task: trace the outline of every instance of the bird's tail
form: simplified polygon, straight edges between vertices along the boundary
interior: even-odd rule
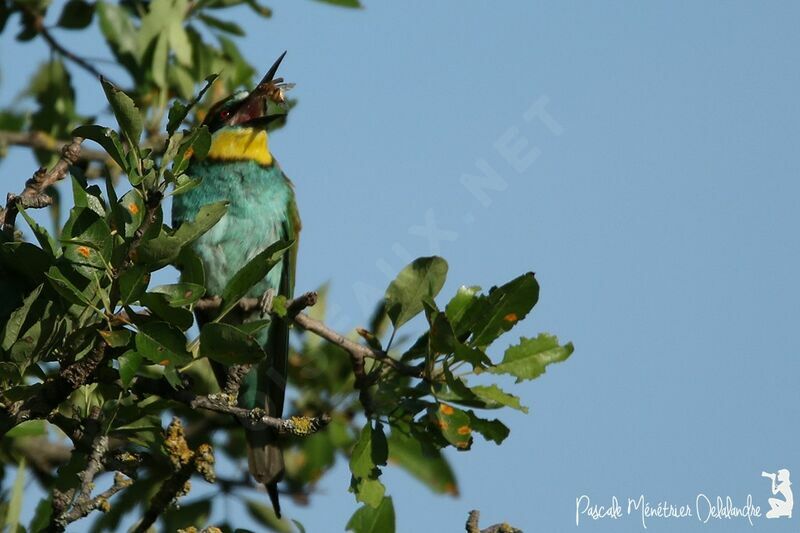
[[[276,436],[272,430],[262,430],[252,431],[248,430],[247,434],[249,471],[254,478],[265,486],[277,517],[281,518],[281,512],[277,484],[282,478],[284,474],[284,463],[282,451],[276,441]]]

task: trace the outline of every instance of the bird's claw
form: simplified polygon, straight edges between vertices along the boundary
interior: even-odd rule
[[[262,318],[271,312],[272,308],[273,301],[276,293],[274,289],[271,288],[266,290],[259,300],[259,306],[261,313],[260,315]]]

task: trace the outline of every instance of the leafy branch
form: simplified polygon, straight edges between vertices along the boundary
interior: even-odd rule
[[[174,504],[188,492],[194,476],[219,484],[224,497],[246,498],[247,478],[215,480],[215,459],[223,455],[235,466],[245,461],[243,427],[270,427],[279,433],[287,461],[283,490],[301,504],[308,503],[319,480],[344,456],[351,472],[349,487],[359,505],[346,527],[358,533],[395,530],[395,507],[381,476],[389,462],[404,469],[435,493],[457,495],[458,483],[443,449],[470,450],[477,435],[500,445],[511,429],[485,413],[502,409],[528,410],[518,397],[502,389],[503,381],[538,379],[549,365],[566,360],[574,349],[548,334],[520,338],[517,344],[499,350],[500,339],[524,320],[538,302],[539,283],[530,272],[485,291],[465,285],[443,300],[448,265],[442,257],[423,257],[412,262],[390,283],[366,326],[347,333],[326,322],[326,288],[289,299],[272,293],[256,299],[253,286],[278,264],[292,243],[280,241],[257,254],[218,295],[207,293],[205,265],[190,246],[227,215],[227,202],[205,205],[194,219],[174,228],[164,223],[164,199],[193,188],[200,182],[186,172],[191,159],[204,159],[213,137],[201,122],[208,105],[251,81],[253,72],[232,40],[242,29],[219,16],[232,1],[155,0],[147,3],[67,2],[55,26],[65,30],[83,29],[96,20],[115,58],[135,87],[127,91],[101,79],[115,129],[92,123],[76,111],[69,66],[100,74],[86,59],[65,49],[43,22],[49,6],[23,7],[21,2],[0,1],[0,30],[11,14],[20,14],[20,40],[43,38],[58,58],[41,65],[25,94],[35,102],[35,111],[0,110],[0,145],[31,147],[42,165],[19,194],[9,194],[0,219],[0,460],[32,469],[50,499],[39,507],[29,529],[57,530],[92,514],[92,531],[118,529],[124,514],[139,512],[136,528],[142,532],[160,520],[165,530],[208,527],[205,518],[218,500],[202,499],[177,509]],[[283,419],[236,405],[245,374],[267,357],[258,335],[274,320],[290,320],[294,331],[289,360],[289,383],[296,391]],[[60,181],[69,181],[73,196],[66,222],[49,231],[33,219],[28,210],[60,207]],[[265,527],[290,528],[259,501],[245,500],[252,517]],[[181,269],[180,281],[152,287],[152,275],[169,264]],[[115,478],[107,490],[95,491],[95,482],[107,473]],[[23,219],[34,242],[22,241],[17,221]],[[239,2],[263,16],[270,14],[260,3]],[[227,375],[215,376],[211,362],[227,367]],[[166,429],[161,424],[166,411],[175,416]],[[212,33],[217,40],[209,43],[197,25]],[[195,314],[205,319],[195,334]],[[248,316],[248,321],[225,319],[229,316]],[[94,141],[102,150],[82,146]],[[209,443],[211,433],[225,437]],[[52,438],[64,434],[68,445]],[[355,7],[359,2],[332,2]]]

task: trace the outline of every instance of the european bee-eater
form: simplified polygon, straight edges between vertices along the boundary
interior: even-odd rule
[[[283,96],[274,77],[285,51],[254,90],[235,94],[213,106],[204,121],[212,135],[211,145],[205,160],[192,160],[186,172],[189,176],[203,179],[197,187],[175,197],[172,210],[173,226],[194,218],[202,206],[222,200],[230,202],[226,214],[213,228],[193,243],[192,247],[202,262],[205,270],[207,295],[219,295],[235,273],[257,254],[278,240],[295,240],[294,244],[279,263],[246,296],[258,298],[270,290],[290,298],[293,294],[297,246],[300,224],[293,186],[269,151],[267,125],[274,117],[267,114],[269,101]],[[261,332],[258,338],[268,356],[245,376],[238,397],[239,406],[249,409],[261,407],[272,417],[282,417],[286,383],[289,330],[287,321],[274,318],[269,327]],[[280,516],[277,485],[284,473],[283,456],[274,431],[246,429],[249,469],[254,478],[265,485],[276,513]],[[230,320],[247,321],[258,317],[258,312],[248,315],[235,310]],[[220,385],[224,386],[225,368],[214,368]],[[197,316],[200,323],[214,316]]]

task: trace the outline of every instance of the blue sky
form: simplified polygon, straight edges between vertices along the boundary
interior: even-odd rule
[[[501,447],[479,441],[470,453],[449,453],[462,487],[460,499],[435,496],[401,472],[388,467],[385,480],[398,512],[398,531],[460,530],[470,508],[481,509],[484,525],[504,520],[530,531],[642,531],[636,517],[575,523],[575,499],[585,493],[598,504],[643,495],[649,500],[694,505],[696,494],[730,496],[741,506],[749,493],[765,513],[770,484],[759,473],[786,467],[799,475],[800,349],[795,330],[800,313],[798,226],[800,151],[800,45],[797,3],[600,2],[448,1],[369,2],[361,11],[340,10],[311,2],[276,2],[272,21],[241,17],[249,36],[242,47],[249,60],[266,68],[283,49],[290,51],[281,69],[300,100],[288,127],[271,138],[271,148],[296,185],[304,225],[297,281],[302,291],[330,281],[339,324],[347,328],[365,323],[374,299],[409,258],[436,253],[448,258],[451,272],[443,296],[465,283],[488,287],[533,269],[542,286],[541,300],[529,319],[504,340],[547,330],[575,343],[575,355],[537,380],[509,388],[531,407],[531,413],[503,416],[513,433]],[[313,532],[339,529],[355,508],[344,462],[326,477],[310,508],[286,507]],[[0,102],[9,102],[45,51],[41,46],[15,44],[8,33],[2,36]],[[647,531],[791,531],[793,520],[757,520],[753,528],[745,520],[650,520]],[[6,190],[19,190],[34,165],[23,151],[15,151],[0,166]],[[499,186],[476,196],[462,184],[464,175],[476,175],[489,165]],[[94,111],[103,98],[98,86],[81,73],[77,79],[82,105]],[[98,55],[99,40],[71,39],[76,50]],[[503,147],[526,141],[522,162],[503,155]],[[524,116],[537,103],[547,111],[528,120]]]

